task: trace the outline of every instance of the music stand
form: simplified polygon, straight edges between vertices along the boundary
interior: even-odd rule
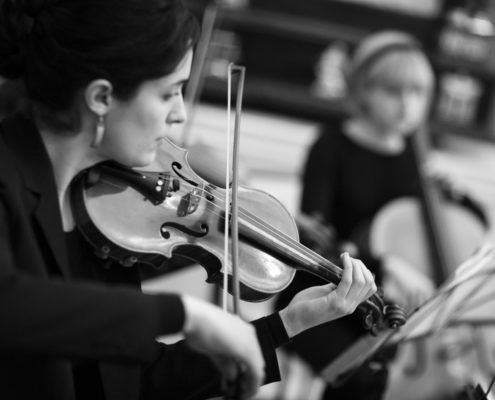
[[[409,315],[406,323],[397,330],[387,329],[374,336],[370,334],[363,337],[343,352],[330,364],[321,371],[322,378],[328,383],[337,386],[351,375],[377,352],[387,344],[395,344],[436,334],[446,327],[465,324],[472,325],[480,325],[495,324],[495,315],[493,311],[495,304],[495,249],[488,245],[484,245],[475,254],[458,267],[454,273],[445,283],[441,285],[433,296]]]

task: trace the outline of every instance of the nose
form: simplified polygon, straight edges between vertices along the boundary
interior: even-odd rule
[[[400,94],[398,103],[402,111],[407,110],[408,110],[415,105],[416,101],[416,97],[414,93],[410,91],[404,90],[400,92]]]
[[[410,104],[418,101],[421,97],[421,93],[416,89],[412,88],[407,88],[409,89],[404,89],[401,93],[401,100],[406,104]]]
[[[167,123],[172,124],[183,123],[185,122],[187,118],[187,114],[185,105],[182,96],[179,96],[167,116]]]

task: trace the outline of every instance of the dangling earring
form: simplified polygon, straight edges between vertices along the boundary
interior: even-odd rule
[[[104,116],[103,115],[99,115],[96,127],[95,135],[91,144],[91,147],[95,148],[99,147],[103,139],[105,132]]]

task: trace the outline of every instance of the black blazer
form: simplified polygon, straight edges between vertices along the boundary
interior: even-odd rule
[[[208,359],[189,350],[183,342],[167,346],[156,342],[155,338],[165,334],[179,332],[184,322],[184,311],[180,298],[174,294],[146,295],[128,285],[140,286],[136,267],[126,274],[116,273],[111,288],[104,284],[76,281],[71,279],[52,167],[43,143],[35,126],[26,118],[16,116],[3,121],[0,127],[0,399],[33,399],[70,400],[75,398],[71,364],[75,360],[98,360],[106,399],[119,400],[153,398],[169,399],[204,398],[219,393],[218,374]],[[267,382],[280,379],[274,349],[275,344],[262,320],[256,324],[267,364]]]

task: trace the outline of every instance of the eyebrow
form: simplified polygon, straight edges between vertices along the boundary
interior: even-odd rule
[[[189,80],[189,78],[185,78],[187,79],[182,79],[178,81],[171,83],[171,86],[176,85],[182,85],[186,84]]]

